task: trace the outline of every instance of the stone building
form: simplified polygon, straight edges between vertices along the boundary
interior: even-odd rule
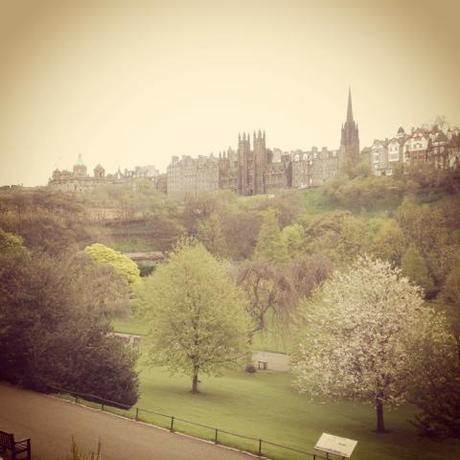
[[[219,189],[219,162],[213,155],[209,156],[200,156],[195,159],[185,154],[180,160],[177,156],[172,157],[172,162],[168,165],[166,174],[167,180],[167,193],[171,195],[182,196],[189,194],[196,194],[202,192],[214,191]]]
[[[284,152],[276,148],[271,150],[266,147],[266,134],[262,131],[254,132],[252,138],[249,133],[239,134],[236,151],[230,148],[220,153],[218,157],[201,157],[194,159],[188,156],[181,159],[174,157],[167,170],[167,194],[195,194],[199,192],[223,189],[231,190],[241,195],[251,195],[268,193],[274,190],[292,187],[301,188],[321,185],[337,175],[342,163],[357,164],[360,158],[358,126],[353,118],[351,91],[349,91],[346,121],[342,126],[340,150],[330,150],[324,147],[320,150],[316,147],[309,151]]]
[[[375,140],[370,148],[372,172],[376,175],[393,175],[398,165],[401,171],[407,172],[422,167],[429,167],[442,170],[455,169],[460,166],[460,129],[448,127],[440,128],[437,124],[429,126],[414,128],[408,134],[401,126],[397,131],[396,135],[389,140]]]
[[[159,172],[154,166],[150,166],[137,167],[133,170],[126,169],[122,173],[120,169],[115,174],[107,174],[104,168],[99,164],[94,168],[92,177],[88,173],[87,168],[83,162],[80,154],[77,160],[71,171],[58,169],[54,170],[48,184],[50,188],[67,192],[81,192],[90,191],[101,186],[123,184],[134,182],[137,180],[147,180],[152,181],[157,185],[157,179],[160,177]]]
[[[338,174],[339,168],[339,163],[340,151],[334,150],[328,150],[325,146],[320,150],[315,146],[309,151],[297,151],[292,154],[292,187],[301,188],[320,186]]]

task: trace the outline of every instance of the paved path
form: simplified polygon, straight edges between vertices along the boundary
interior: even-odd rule
[[[258,361],[262,361],[267,362],[268,369],[271,370],[286,372],[289,370],[289,357],[287,354],[270,352],[258,351],[253,352],[253,360],[256,366],[257,366]],[[139,335],[120,333],[118,332],[113,332],[112,334],[119,337],[123,338],[126,342],[132,345],[139,342],[143,336]]]
[[[267,362],[267,368],[270,370],[280,371],[287,372],[289,369],[289,356],[285,354],[279,353],[257,351],[253,353],[253,360],[257,366],[257,361],[262,361]]]
[[[41,394],[21,389],[5,384],[0,384],[0,430],[14,433],[17,439],[32,438],[32,460],[65,460],[70,450],[72,434],[81,448],[96,450],[98,439],[101,439],[103,460],[247,460],[254,457],[195,439],[176,434],[150,426],[80,406]]]

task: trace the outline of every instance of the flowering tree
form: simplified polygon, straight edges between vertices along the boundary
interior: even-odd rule
[[[107,264],[113,266],[117,272],[123,275],[126,279],[131,289],[140,282],[140,272],[135,262],[133,262],[130,258],[115,250],[99,243],[95,243],[86,247],[84,252],[101,264]]]
[[[402,276],[399,269],[392,268],[389,263],[362,256],[348,271],[334,274],[305,306],[299,333],[299,345],[293,356],[292,365],[298,390],[312,398],[349,399],[370,402],[375,406],[377,418],[377,432],[384,432],[384,406],[394,406],[406,401],[410,389],[414,385],[418,375],[417,370],[428,356],[422,351],[429,349],[445,355],[454,355],[455,344],[452,336],[446,332],[445,318],[423,304],[421,289]]]

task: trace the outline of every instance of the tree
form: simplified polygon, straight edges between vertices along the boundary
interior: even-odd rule
[[[19,236],[9,232],[6,232],[0,229],[0,253],[4,253],[25,250],[23,243],[23,239]]]
[[[434,285],[433,280],[430,275],[425,260],[413,244],[411,244],[404,254],[401,261],[401,265],[402,273],[419,286],[423,288],[425,292],[433,289]]]
[[[142,295],[151,327],[149,355],[153,364],[165,366],[174,372],[180,372],[190,376],[192,380],[192,393],[198,393],[199,374],[216,375],[224,368],[237,366],[247,357],[248,341],[249,319],[245,311],[245,299],[243,294],[229,276],[228,267],[218,261],[206,250],[202,244],[191,241],[182,241],[166,261],[146,280]]]
[[[459,256],[453,265],[447,277],[441,293],[442,299],[449,304],[454,305],[460,308],[460,258]]]
[[[227,246],[228,254],[232,259],[239,260],[243,260],[253,253],[257,242],[257,238],[261,222],[261,218],[259,214],[248,210],[246,211],[236,211],[230,212],[222,216],[223,222],[223,229]]]
[[[294,225],[289,225],[283,228],[281,232],[281,239],[287,251],[287,255],[291,258],[298,256],[301,251],[302,251],[304,243],[304,228],[299,224],[292,224]]]
[[[228,251],[221,219],[217,214],[212,214],[208,218],[201,220],[198,225],[197,235],[197,239],[203,243],[208,251],[215,256],[220,257],[225,257]]]
[[[366,223],[362,220],[355,217],[348,211],[335,211],[322,214],[314,218],[307,227],[305,233],[306,251],[311,254],[320,253],[327,255],[329,259],[337,263],[347,263],[358,254],[363,254],[369,245],[367,229]]]
[[[99,243],[95,243],[85,248],[85,253],[87,254],[99,263],[111,265],[120,273],[125,276],[131,288],[133,288],[140,282],[140,272],[137,266],[130,258],[111,248]]]
[[[460,438],[460,362],[458,358],[449,354],[439,353],[438,350],[424,349],[426,359],[421,367],[419,383],[413,391],[414,397],[410,400],[419,408],[419,413],[415,417],[415,424],[420,430],[423,435],[432,437],[445,438],[451,437]]]
[[[45,189],[21,190],[23,189],[0,193],[0,209],[4,210],[0,215],[0,226],[3,230],[14,233],[22,237],[27,247],[34,250],[44,251],[55,256],[72,248],[81,242],[89,240],[90,236],[87,229],[87,218],[81,201],[77,198],[71,199],[61,192],[57,192]]]
[[[86,284],[85,288],[81,293],[81,299],[87,304],[92,304],[99,314],[108,319],[123,316],[130,312],[129,293],[129,286],[126,277],[111,265],[98,263],[84,253],[79,253],[73,257],[74,263],[80,267],[79,278],[84,279]]]
[[[269,311],[274,314],[274,318],[286,320],[292,311],[292,309],[297,303],[297,294],[294,286],[290,278],[281,267],[278,267],[266,259],[253,259],[245,262],[240,265],[237,278],[238,284],[244,290],[249,301],[247,305],[247,310],[252,320],[252,326],[250,332],[251,341],[256,332],[264,330],[266,325],[266,317]]]
[[[417,205],[414,196],[410,195],[405,197],[401,205],[396,214],[396,218],[400,226],[403,231],[407,241],[414,245],[426,262],[430,275],[436,282],[441,283],[447,274],[449,267],[446,263],[444,251],[446,245],[448,241],[448,234],[445,224],[445,216],[440,209]]]
[[[258,258],[262,258],[274,262],[285,262],[287,259],[287,252],[286,247],[281,237],[281,233],[278,221],[278,213],[273,209],[268,209],[264,214],[263,221],[260,228],[254,255]]]
[[[445,317],[423,304],[420,289],[402,276],[400,270],[387,263],[367,257],[360,257],[347,271],[335,273],[322,287],[311,301],[305,305],[305,312],[299,327],[299,346],[293,357],[292,368],[296,376],[296,385],[299,390],[313,398],[351,399],[369,402],[376,406],[377,432],[384,432],[384,406],[397,405],[406,401],[410,390],[419,377],[418,371],[425,357],[419,350],[431,349],[438,353],[452,356],[455,351],[455,339],[447,332]]]
[[[111,330],[108,322],[100,307],[103,298],[110,295],[114,288],[110,278],[104,277],[94,261],[88,257],[65,254],[58,258],[38,253],[31,254],[27,251],[17,251],[13,253],[0,253],[0,348],[2,352],[2,365],[0,369],[0,378],[40,390],[48,390],[50,384],[74,392],[91,394],[120,403],[131,405],[137,401],[138,383],[135,368],[137,355],[116,338],[109,335]]]
[[[376,257],[389,262],[397,266],[400,266],[402,256],[407,246],[405,238],[403,233],[397,222],[393,219],[386,219],[378,230],[374,238],[372,252]]]
[[[331,274],[333,270],[333,265],[329,258],[323,254],[317,253],[310,256],[308,255],[302,255],[295,258],[292,267],[292,280],[299,298],[309,297],[319,285],[325,281]]]

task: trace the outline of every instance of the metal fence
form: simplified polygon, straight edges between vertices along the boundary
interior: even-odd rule
[[[276,443],[263,439],[242,435],[170,415],[137,407],[130,407],[122,403],[101,398],[95,395],[75,392],[48,384],[49,389],[65,398],[69,397],[76,403],[116,414],[131,419],[144,422],[175,432],[183,433],[219,444],[273,459],[292,460],[302,459],[307,460],[328,460],[324,456]]]

